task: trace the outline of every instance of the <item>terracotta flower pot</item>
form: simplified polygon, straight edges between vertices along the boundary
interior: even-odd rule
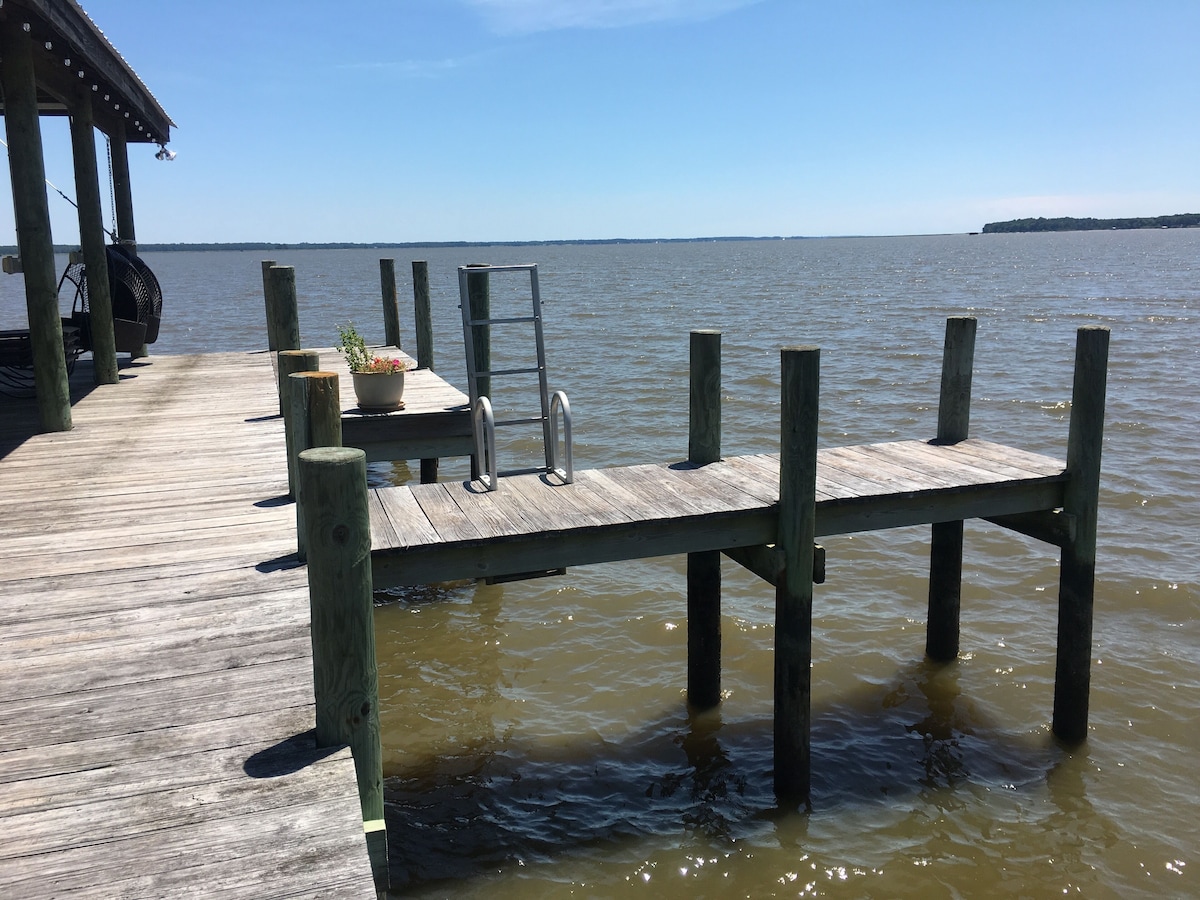
[[[393,373],[352,373],[353,385],[359,408],[368,411],[391,411],[401,408],[404,388],[404,370]]]

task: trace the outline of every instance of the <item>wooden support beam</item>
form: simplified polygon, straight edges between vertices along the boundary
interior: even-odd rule
[[[111,296],[108,275],[106,247],[96,153],[91,90],[78,90],[72,101],[70,123],[81,247],[83,254],[87,283],[94,379],[96,384],[117,384],[119,379]]]
[[[372,841],[378,842],[378,823],[384,819],[383,782],[371,571],[371,540],[365,454],[356,448],[320,447],[300,453],[301,502],[305,507],[306,542],[309,549],[308,567],[317,747],[349,745],[354,759],[363,821],[371,824]],[[378,885],[381,873],[376,867],[381,856],[386,880],[386,852],[380,854],[377,846],[371,854]]]
[[[1099,488],[1110,332],[1107,327],[1087,326],[1078,330],[1067,454],[1068,481],[1065,489],[1063,511],[1075,519],[1075,536],[1062,548],[1059,587],[1058,637],[1052,730],[1063,741],[1078,743],[1086,738],[1089,700]]]
[[[418,367],[434,371],[433,348],[433,336],[428,269],[428,261],[412,261],[412,267],[414,302],[414,326]],[[436,483],[438,479],[439,461],[437,457],[420,459],[420,480],[422,484]]]
[[[469,318],[473,320],[484,320],[490,318],[490,278],[487,272],[468,272],[466,276]],[[471,326],[467,351],[472,354],[475,372],[491,371],[491,362],[490,325]],[[474,380],[478,397],[491,397],[490,376],[480,376]],[[479,479],[481,461],[472,453],[471,460],[471,479]],[[490,265],[485,263],[468,264],[468,268],[484,268]]]
[[[385,328],[385,343],[398,349],[402,349],[395,268],[395,259],[379,259],[384,322]]]
[[[948,661],[956,658],[959,649],[962,559],[964,526],[962,520],[933,523],[931,535],[926,654],[933,661]],[[977,323],[975,317],[951,317],[946,322],[936,444],[953,444],[968,438],[974,349]]]
[[[785,348],[781,354],[781,421],[779,517],[776,545],[785,563],[776,588],[774,695],[774,789],[777,797],[786,802],[807,803],[810,791],[811,642],[815,521],[818,418],[819,406],[819,349],[815,347]]]
[[[754,545],[745,547],[727,548],[722,553],[774,587],[778,585],[778,579],[783,570],[784,564],[782,555],[774,545]],[[813,548],[813,584],[823,584],[826,579],[826,550],[821,544],[815,544]]]
[[[1060,509],[1038,512],[986,517],[986,521],[1001,526],[1037,540],[1063,547],[1075,539],[1076,531],[1076,518]]]
[[[687,554],[688,671],[687,696],[691,708],[702,710],[717,706],[720,700],[721,651],[721,552],[709,550]],[[689,426],[688,460],[700,465],[718,461],[721,453],[721,332],[709,330],[696,330],[690,334]]]
[[[300,452],[314,447],[343,446],[339,381],[337,373],[314,371],[298,371],[287,376],[291,384],[289,399],[291,410],[287,423],[289,454],[289,473],[297,472],[293,495],[296,499],[297,535],[297,557],[303,562],[307,557],[304,520],[304,506],[299,497],[301,486],[298,476]]]
[[[42,428],[49,432],[70,430],[72,426],[70,394],[58,300],[53,246],[47,198],[36,85],[30,36],[17,27],[0,27],[0,78],[3,84],[4,114],[19,253],[24,276],[28,320],[32,350],[36,398]]]

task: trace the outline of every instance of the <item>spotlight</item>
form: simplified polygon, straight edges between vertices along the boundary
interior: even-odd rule
[[[155,153],[155,158],[161,161],[172,161],[177,157],[177,152],[169,150],[164,145],[160,145],[160,149]]]

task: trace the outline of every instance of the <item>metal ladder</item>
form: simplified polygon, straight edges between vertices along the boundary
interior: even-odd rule
[[[566,483],[573,482],[571,414],[567,395],[559,390],[550,395],[546,370],[541,301],[536,264],[496,266],[462,266],[458,267],[460,298],[469,392],[477,465],[480,480],[488,491],[497,490],[499,476],[542,472],[555,475]],[[489,311],[472,311],[470,295],[470,276],[517,275],[528,273],[530,287],[531,315],[492,318]],[[539,424],[542,429],[545,465],[541,467],[498,471],[494,430],[499,427]],[[489,395],[492,377],[534,374],[538,375],[540,416],[495,420]],[[493,325],[533,324],[536,345],[536,367],[500,369],[490,369],[490,330]],[[489,353],[486,369],[480,369],[476,353],[477,329],[485,328]],[[561,466],[558,453],[560,420],[561,420],[563,453]]]

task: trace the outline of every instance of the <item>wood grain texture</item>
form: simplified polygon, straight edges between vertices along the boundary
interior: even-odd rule
[[[121,362],[119,384],[94,385],[90,360],[81,360],[70,382],[75,428],[67,433],[39,434],[36,404],[0,398],[0,732],[0,896],[6,897],[375,896],[352,760],[347,750],[318,750],[314,745],[311,642],[305,569],[295,566],[294,508],[287,500],[286,451],[270,355],[227,353]]]

